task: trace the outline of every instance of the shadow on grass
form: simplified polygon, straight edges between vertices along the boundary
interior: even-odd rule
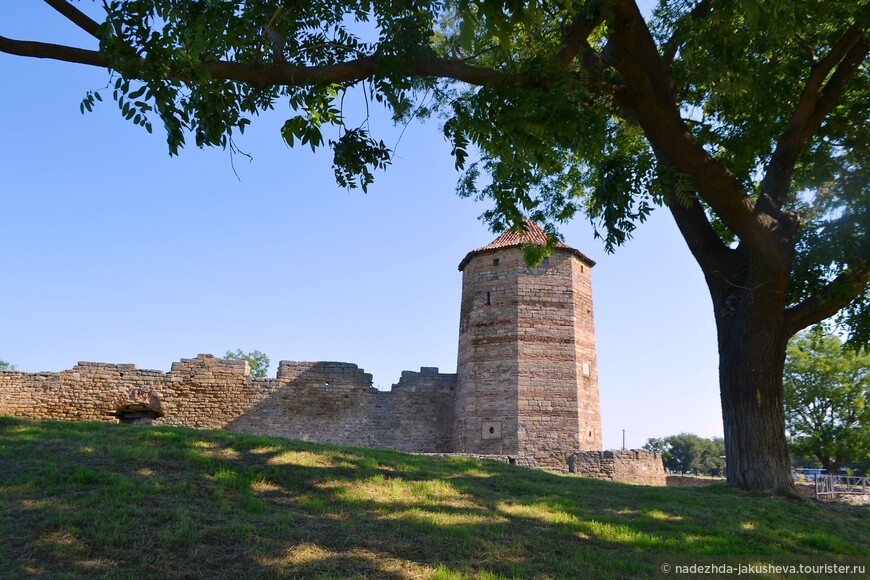
[[[53,576],[269,577],[273,575],[343,577],[630,577],[651,575],[655,556],[668,554],[771,555],[814,554],[870,557],[870,510],[863,508],[829,510],[809,502],[738,492],[722,486],[669,489],[604,482],[461,458],[439,458],[181,428],[148,428],[87,423],[31,422],[0,417],[0,568],[16,576],[41,573]]]

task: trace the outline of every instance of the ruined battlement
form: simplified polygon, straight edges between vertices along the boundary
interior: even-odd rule
[[[247,361],[243,360],[234,360],[218,358],[210,354],[200,354],[196,358],[190,359],[182,359],[178,362],[173,363],[169,375],[188,373],[198,374],[205,373],[218,373],[224,375],[235,375],[239,377],[245,377],[250,376],[250,367]]]
[[[222,359],[206,353],[195,357],[173,363],[170,372],[137,369],[136,365],[80,362],[69,370],[53,373],[0,372],[0,414],[36,419],[83,420],[178,425],[272,435],[345,444],[374,446],[424,452],[448,452],[452,419],[455,375],[439,373],[437,368],[425,367],[418,372],[405,371],[392,391],[380,391],[372,387],[372,375],[352,363],[280,361],[276,378],[251,377],[248,361]]]
[[[365,389],[372,388],[373,379],[371,374],[366,373],[355,364],[340,362],[312,362],[280,361],[277,374],[277,379],[295,381],[301,385],[320,386],[335,388]]]

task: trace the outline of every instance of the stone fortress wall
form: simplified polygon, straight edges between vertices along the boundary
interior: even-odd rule
[[[415,452],[450,452],[456,375],[439,373],[437,368],[422,368],[419,372],[405,371],[391,391],[380,391],[372,387],[372,377],[352,363],[280,361],[276,378],[252,378],[247,362],[202,355],[174,363],[170,372],[137,369],[135,365],[80,362],[73,369],[56,373],[0,372],[0,414],[26,418],[83,421],[133,422],[224,430],[350,445],[387,448]]]
[[[213,429],[348,445],[385,448],[418,453],[451,454],[463,451],[453,447],[456,374],[439,373],[437,368],[423,367],[419,372],[405,371],[390,392],[372,388],[372,377],[353,363],[280,361],[276,378],[254,378],[246,361],[220,359],[208,354],[175,362],[169,372],[139,369],[135,365],[80,362],[67,371],[31,373],[0,370],[0,415],[42,420],[122,422]],[[644,451],[576,451],[561,468],[587,477],[652,485],[665,485],[660,455]],[[493,449],[489,455],[494,459],[526,466],[537,466],[535,459],[507,449]],[[462,454],[485,459],[488,454]]]

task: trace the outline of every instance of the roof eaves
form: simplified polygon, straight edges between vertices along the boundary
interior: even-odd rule
[[[470,251],[459,264],[458,270],[462,271],[472,258],[478,255],[494,252],[498,250],[524,246],[527,242],[493,247],[487,246]],[[578,250],[566,245],[562,244],[555,247],[553,251],[560,250],[567,250],[585,262],[590,268],[595,266],[596,262]]]

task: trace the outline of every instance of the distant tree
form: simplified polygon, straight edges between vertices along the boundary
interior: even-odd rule
[[[643,449],[663,454],[667,452],[668,446],[666,438],[651,438],[643,445]]]
[[[672,472],[712,475],[721,475],[724,471],[725,464],[721,457],[725,454],[723,438],[706,439],[690,433],[682,433],[663,438],[650,438],[644,446],[645,449],[662,453],[664,466]]]
[[[15,370],[16,366],[12,365],[6,361],[0,360],[0,370]]]
[[[698,472],[707,474],[713,476],[719,476],[724,474],[725,466],[725,460],[723,459],[726,455],[724,438],[719,437],[715,437],[710,439],[703,439],[710,444],[705,443],[706,450],[702,457],[698,468]]]
[[[696,457],[700,454],[700,446],[699,439],[696,435],[684,433],[666,438],[668,449],[667,457],[665,460],[666,464],[672,471],[684,473],[693,471],[693,465],[696,461]]]
[[[269,357],[265,354],[256,350],[249,353],[244,353],[240,348],[235,351],[227,351],[224,358],[231,360],[247,360],[251,369],[251,375],[258,378],[262,378],[266,377],[270,361]]]
[[[844,348],[839,338],[816,328],[795,336],[788,346],[784,375],[786,427],[792,452],[805,457],[815,457],[830,473],[835,473],[848,461],[867,461],[870,453],[870,353]]]

